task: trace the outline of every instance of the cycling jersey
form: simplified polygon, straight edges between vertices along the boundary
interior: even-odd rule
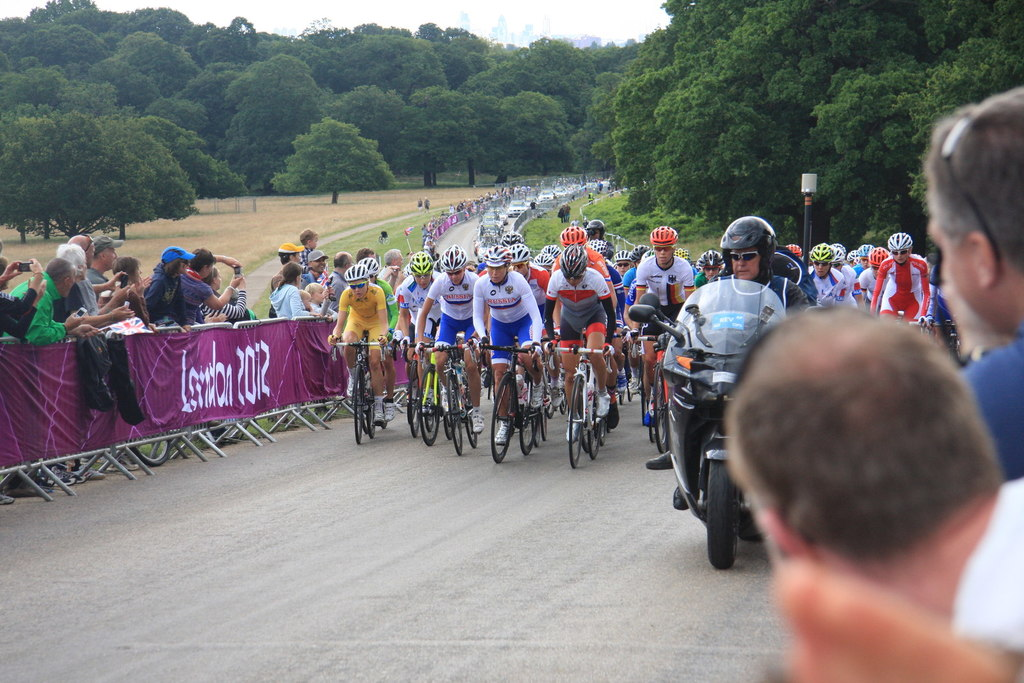
[[[608,268],[604,257],[593,249],[588,246],[585,247],[588,259],[588,267],[597,270],[611,287],[612,283]],[[561,254],[556,259],[552,269],[552,273],[560,270]]]
[[[355,332],[357,336],[361,338],[364,332],[368,333],[369,339],[374,340],[381,336],[385,332],[381,328],[378,314],[379,310],[386,310],[386,301],[383,289],[376,285],[366,284],[368,291],[362,299],[357,299],[354,294],[354,290],[350,288],[345,290],[339,298],[339,312],[348,312],[348,317],[346,321],[345,330]]]
[[[816,289],[817,295],[816,302],[821,306],[847,306],[856,304],[849,292],[847,280],[842,272],[832,267],[824,278],[819,278],[816,273],[812,272],[810,278]]]
[[[843,264],[839,268],[845,279],[846,296],[850,301],[852,305],[856,305],[859,297],[863,295],[856,272],[852,266]]]
[[[663,308],[674,308],[676,314],[687,296],[687,290],[691,290],[694,286],[694,279],[693,270],[689,263],[678,257],[674,257],[672,262],[668,268],[662,268],[658,265],[656,256],[645,261],[638,266],[636,281],[638,297],[643,294],[641,287],[658,295],[660,303]]]
[[[396,292],[399,309],[408,310],[413,326],[418,323],[419,312],[423,307],[429,287],[425,288],[418,285],[414,277],[410,275],[400,284]],[[433,333],[439,323],[441,314],[440,306],[436,305],[431,307],[427,320],[430,324],[428,337],[433,337]],[[407,333],[408,329],[402,332]]]
[[[489,276],[480,277],[474,285],[473,314],[474,327],[479,330],[487,329],[484,324],[485,309],[490,309],[490,336],[494,345],[511,345],[517,337],[520,345],[530,341],[540,341],[542,326],[541,317],[529,284],[523,276],[516,272],[509,270],[505,278],[499,283],[493,282]],[[510,357],[507,352],[495,351],[492,355],[492,363],[506,363]]]
[[[897,315],[901,310],[907,319],[915,319],[927,311],[929,298],[928,283],[928,268],[927,261],[921,257],[912,254],[904,264],[899,264],[891,257],[885,260],[878,269],[872,300],[872,309],[883,315]]]
[[[615,315],[617,322],[621,325],[624,319],[623,314],[626,305],[624,289],[621,276],[615,268],[609,268],[609,273],[611,282],[616,304],[615,309]]]
[[[876,273],[874,268],[868,267],[863,270],[858,279],[862,291],[869,306],[872,304],[873,299],[872,299],[874,288],[876,281]]]
[[[623,276],[622,279],[624,289],[628,291],[630,287],[634,284],[637,274],[637,266],[632,266],[634,267],[629,268]]]
[[[457,320],[467,320],[473,318],[473,288],[479,278],[476,274],[466,270],[462,282],[455,286],[447,273],[442,273],[435,278],[427,293],[427,297],[440,304],[442,314]]]
[[[530,274],[527,280],[530,287],[539,310],[543,310],[547,288],[552,274],[543,269],[530,265],[529,269]]]
[[[578,285],[570,284],[561,271],[553,273],[546,296],[548,302],[547,311],[553,311],[555,302],[561,302],[562,306],[560,324],[563,343],[569,341],[577,341],[581,338],[580,334],[596,330],[592,326],[596,323],[600,323],[600,332],[605,333],[608,319],[607,311],[610,307],[611,291],[603,277],[594,269],[588,267]],[[548,313],[544,319],[549,333],[553,331],[553,316]]]
[[[393,289],[390,284],[383,280],[378,278],[373,284],[381,288],[384,294],[388,313],[388,321],[389,327],[394,328],[397,322],[399,309]]]

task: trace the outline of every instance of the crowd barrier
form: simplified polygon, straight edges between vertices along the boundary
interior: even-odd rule
[[[26,472],[38,470],[49,476],[48,465],[71,457],[84,459],[89,467],[101,458],[130,478],[135,478],[116,456],[126,456],[151,474],[145,464],[131,454],[136,447],[160,443],[181,453],[192,453],[205,460],[204,448],[224,456],[217,444],[223,439],[246,440],[262,446],[261,439],[273,441],[272,430],[298,422],[309,428],[321,427],[343,404],[348,372],[341,353],[333,353],[326,340],[334,325],[323,321],[275,319],[196,327],[193,331],[133,335],[126,338],[130,370],[145,420],[137,425],[126,424],[116,410],[101,413],[85,405],[74,342],[48,345],[0,344],[0,363],[9,379],[0,385],[0,474],[28,479]],[[396,360],[398,381],[405,382],[404,362]],[[271,417],[273,424],[266,430],[255,420]],[[53,477],[49,477],[67,493],[73,493]]]

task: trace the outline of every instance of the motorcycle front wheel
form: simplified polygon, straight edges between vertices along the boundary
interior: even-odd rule
[[[708,555],[710,563],[717,569],[728,569],[734,565],[737,547],[739,515],[739,505],[737,489],[728,474],[725,460],[710,460],[707,487],[707,501],[706,518]]]

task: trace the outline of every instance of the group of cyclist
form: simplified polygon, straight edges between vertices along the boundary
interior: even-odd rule
[[[806,270],[799,245],[778,246],[773,228],[761,218],[748,215],[731,223],[721,241],[721,251],[707,250],[692,263],[674,228],[661,225],[650,233],[650,244],[617,252],[605,238],[605,223],[595,219],[583,226],[573,223],[562,231],[559,245],[547,245],[535,255],[516,232],[505,233],[500,242],[480,252],[475,268],[463,247],[453,245],[435,259],[426,252],[413,253],[406,266],[407,276],[391,296],[375,279],[380,266],[373,256],[357,262],[345,273],[349,286],[340,296],[337,324],[329,343],[345,342],[345,356],[351,368],[356,357],[352,344],[360,340],[379,340],[369,353],[374,422],[381,427],[395,418],[394,354],[382,353],[388,342],[403,343],[407,360],[419,359],[416,372],[422,375],[429,359],[435,367],[444,367],[449,352],[460,352],[468,382],[467,427],[476,435],[485,429],[481,410],[482,372],[495,388],[501,381],[515,348],[517,375],[529,385],[529,408],[561,404],[569,392],[580,356],[573,349],[590,349],[596,382],[595,413],[612,430],[618,423],[618,396],[652,385],[657,357],[657,333],[629,320],[626,311],[648,291],[656,296],[662,313],[675,320],[689,293],[715,279],[733,278],[757,281],[773,290],[788,308],[841,305],[862,306],[883,315],[901,315],[914,321],[927,315],[929,300],[928,267],[924,259],[911,253],[912,239],[903,232],[889,238],[888,249],[864,245],[848,255],[841,244],[819,244],[811,249]],[[507,445],[513,427],[502,405],[491,440]],[[644,425],[651,421],[651,405],[641,411]],[[565,433],[570,443],[575,436],[571,420]]]

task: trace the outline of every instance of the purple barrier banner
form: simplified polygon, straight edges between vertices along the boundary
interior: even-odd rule
[[[219,329],[164,335],[135,335],[127,338],[129,361],[139,401],[147,420],[130,427],[116,412],[90,411],[83,400],[74,342],[41,346],[0,344],[0,362],[8,379],[0,385],[0,467],[101,448],[117,442],[145,437],[214,420],[252,417],[278,407],[342,395],[348,375],[342,359],[332,360],[326,338],[332,327],[328,323],[288,321],[239,329]]]

